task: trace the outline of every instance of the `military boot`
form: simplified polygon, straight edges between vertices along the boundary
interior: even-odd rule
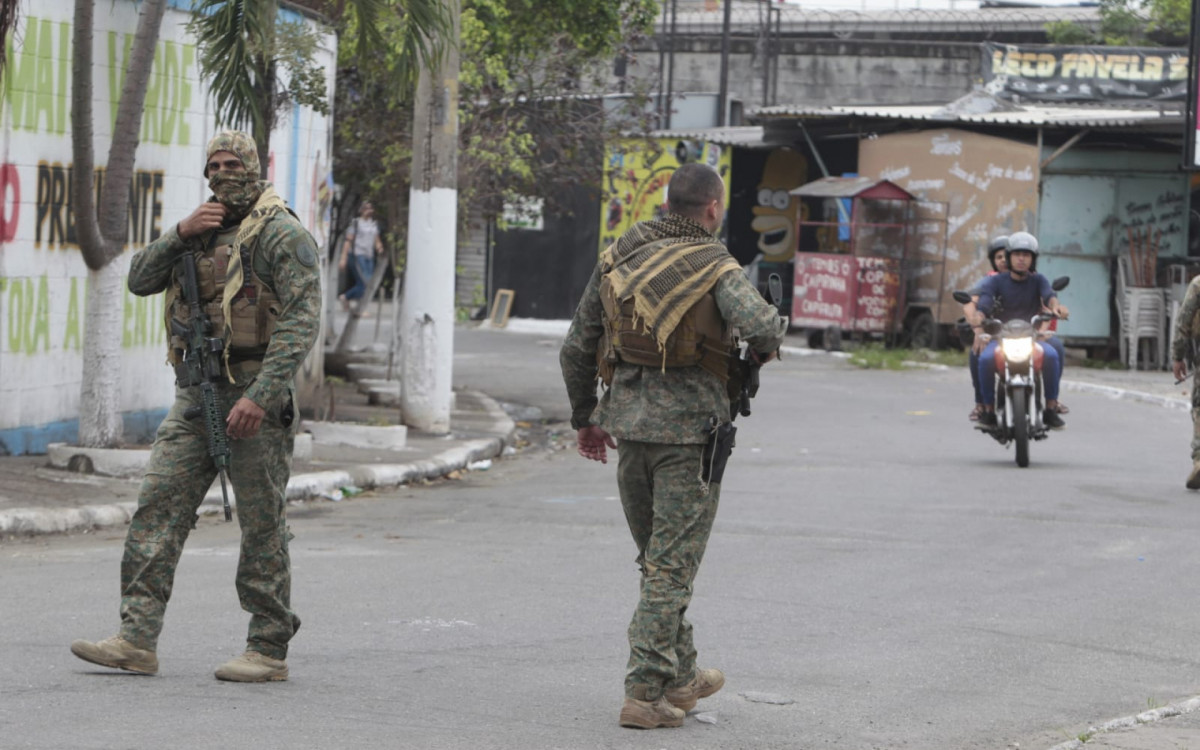
[[[621,727],[645,729],[680,727],[684,720],[685,712],[671,705],[664,695],[653,701],[645,701],[627,697],[621,710],[619,722]]]
[[[694,708],[700,698],[704,698],[712,695],[719,691],[724,684],[725,678],[722,672],[717,669],[697,670],[692,680],[684,686],[673,688],[668,688],[663,695],[672,705],[686,712]]]
[[[283,681],[288,679],[288,669],[286,661],[274,659],[258,652],[248,650],[243,654],[221,665],[215,672],[215,677],[220,680],[239,682],[252,682]]]
[[[1193,468],[1188,476],[1186,486],[1188,489],[1195,490],[1200,489],[1200,458],[1194,460]]]
[[[88,662],[111,668],[121,669],[137,673],[152,675],[158,672],[158,664],[155,652],[138,648],[118,635],[98,642],[91,642],[83,640],[76,640],[70,646],[71,652],[79,658]]]

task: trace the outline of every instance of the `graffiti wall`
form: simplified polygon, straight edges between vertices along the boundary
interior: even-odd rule
[[[129,0],[116,0],[95,17],[93,80],[95,175],[78,175],[73,168],[70,120],[73,2],[52,0],[40,3],[22,2],[19,27],[7,42],[9,61],[0,89],[0,453],[44,452],[46,442],[75,439],[82,372],[81,345],[88,332],[84,314],[88,273],[77,245],[71,185],[79,178],[102,184],[112,130],[137,21],[137,6]],[[129,234],[125,255],[116,261],[126,272],[131,254],[154,240],[209,197],[202,174],[206,143],[216,129],[205,83],[199,79],[196,44],[185,29],[187,13],[169,8],[162,24],[141,128],[135,175],[130,184]],[[332,120],[302,107],[284,114],[271,142],[270,179],[321,244],[327,238]],[[126,434],[126,440],[142,439],[157,426],[173,398],[173,375],[166,363],[162,297],[140,298],[126,292],[123,303],[121,389],[127,427],[144,434]],[[324,33],[321,51],[331,99],[337,39]]]
[[[949,291],[968,287],[991,270],[985,255],[989,238],[1021,230],[1036,231],[1037,223],[1039,166],[1037,146],[980,134],[948,129],[889,135],[860,142],[859,173],[891,180],[922,200],[946,204],[945,223],[929,222],[945,233],[944,263],[937,256],[944,254],[935,237],[923,237],[917,246],[915,265],[924,273],[910,287],[909,304],[929,306],[939,323],[952,323],[961,313],[961,307],[950,298]]]
[[[729,177],[731,160],[730,149],[710,142],[667,139],[628,139],[609,146],[607,151],[601,202],[600,252],[636,223],[663,215],[666,209],[667,184],[675,170],[685,162],[701,162],[713,167],[725,178],[728,204]]]

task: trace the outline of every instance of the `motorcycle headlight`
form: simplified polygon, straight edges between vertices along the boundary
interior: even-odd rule
[[[1020,338],[1003,339],[1001,344],[1005,356],[1009,361],[1018,362],[1024,362],[1029,360],[1033,351],[1033,342],[1031,338],[1025,337]]]

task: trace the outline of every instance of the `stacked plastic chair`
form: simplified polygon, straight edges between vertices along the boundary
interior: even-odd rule
[[[1144,369],[1163,369],[1167,366],[1166,313],[1166,290],[1155,287],[1134,286],[1131,282],[1128,258],[1118,257],[1117,294],[1120,325],[1119,344],[1121,361],[1130,369],[1144,361]],[[1147,341],[1143,356],[1142,341]]]

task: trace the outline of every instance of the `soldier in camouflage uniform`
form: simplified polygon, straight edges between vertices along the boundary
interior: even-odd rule
[[[1176,317],[1176,330],[1172,344],[1173,371],[1177,380],[1182,380],[1196,367],[1197,339],[1200,335],[1200,276],[1189,283],[1185,296]],[[1193,490],[1200,489],[1200,384],[1200,378],[1192,377],[1192,407],[1191,412],[1194,429],[1191,447],[1193,467],[1186,481],[1186,487]]]
[[[727,385],[733,328],[765,362],[781,344],[787,324],[749,282],[737,263],[714,237],[723,220],[725,191],[721,178],[707,166],[688,163],[675,172],[668,186],[668,216],[636,225],[604,252],[584,292],[561,351],[560,361],[573,413],[580,455],[606,463],[606,447],[619,450],[617,477],[624,513],[638,549],[637,563],[641,570],[640,600],[628,630],[630,648],[620,725],[635,728],[678,727],[698,699],[714,694],[725,682],[717,669],[697,669],[692,627],[685,614],[716,512],[720,489],[719,476],[705,474],[704,449],[718,426],[732,420]],[[597,400],[597,377],[608,386]]]
[[[293,376],[316,340],[320,317],[320,278],[316,243],[267,182],[260,181],[256,142],[245,132],[225,131],[209,142],[204,173],[215,196],[133,257],[128,282],[131,293],[144,296],[165,292],[167,317],[186,320],[177,260],[184,253],[195,254],[201,302],[213,323],[213,335],[222,335],[225,343],[224,379],[215,385],[232,450],[230,474],[236,497],[242,545],[235,583],[241,605],[251,616],[245,653],[217,668],[217,679],[245,682],[286,680],[288,643],[301,624],[290,605],[291,582],[284,494],[291,469],[295,414]],[[202,420],[185,418],[185,411],[200,402],[199,387],[178,387],[174,404],[158,430],[125,545],[121,569],[120,633],[101,642],[75,641],[70,648],[81,660],[149,675],[157,672],[156,646],[182,548],[197,517],[197,510],[218,471],[209,455]],[[173,364],[181,361],[183,341],[172,336],[168,357]]]

